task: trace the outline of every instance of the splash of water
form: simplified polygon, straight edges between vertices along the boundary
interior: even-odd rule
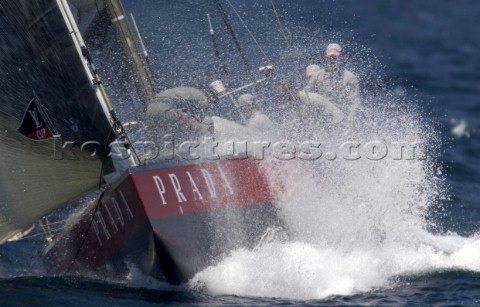
[[[363,112],[351,133],[347,134],[335,132],[322,137],[324,152],[334,152],[344,141],[355,141],[362,145],[372,141],[391,145],[395,142],[420,143],[426,145],[428,155],[424,158],[398,158],[398,152],[381,159],[362,157],[355,160],[342,159],[340,155],[337,159],[328,159],[325,155],[314,161],[287,161],[272,171],[272,177],[278,178],[279,168],[287,190],[279,198],[278,208],[289,234],[288,240],[281,236],[273,236],[259,243],[254,250],[240,249],[233,251],[227,258],[197,274],[188,284],[195,289],[204,289],[215,295],[234,295],[264,297],[280,297],[298,299],[320,299],[332,295],[350,295],[375,289],[392,287],[399,276],[424,273],[439,270],[458,269],[480,271],[480,261],[477,256],[480,252],[480,236],[466,238],[452,233],[441,235],[432,234],[429,229],[442,226],[429,219],[428,211],[436,209],[439,198],[446,194],[444,180],[436,174],[436,153],[439,147],[439,139],[434,130],[414,107],[402,104],[394,94],[386,94],[367,97]]]

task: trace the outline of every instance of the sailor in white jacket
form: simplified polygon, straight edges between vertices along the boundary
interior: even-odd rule
[[[313,76],[321,70],[321,67],[319,65],[313,64],[311,64],[307,66],[305,74],[305,77],[307,81],[308,82],[312,76]]]
[[[178,127],[181,130],[189,130],[194,135],[201,135],[213,132],[211,120],[205,116],[205,111],[212,103],[216,103],[218,99],[217,93],[212,89],[201,90],[190,87],[176,87],[159,92],[148,106],[146,112],[147,118],[157,120],[160,127],[169,132],[174,132]]]
[[[342,67],[341,56],[342,47],[339,44],[333,43],[327,46],[325,54],[326,67],[321,69],[310,78],[307,85],[304,89],[305,92],[311,92],[321,95],[337,106],[346,116],[347,123],[351,124],[360,105],[360,91],[358,78],[350,71]]]

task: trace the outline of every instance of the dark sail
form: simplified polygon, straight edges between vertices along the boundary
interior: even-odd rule
[[[115,107],[122,122],[138,121],[143,115],[143,111],[155,94],[156,87],[149,61],[141,41],[140,34],[132,28],[133,15],[126,12],[120,0],[99,0],[93,1],[76,0],[71,2],[76,11],[77,21],[83,30],[82,35],[95,63],[97,70],[105,81],[105,86],[110,96],[115,102]],[[129,133],[133,127],[128,127]],[[81,17],[87,15],[91,18]],[[88,1],[91,5],[86,5]]]
[[[2,91],[0,98],[0,243],[20,231],[27,228],[39,218],[72,199],[102,183],[103,170],[112,169],[106,159],[108,144],[114,140],[115,136],[106,113],[102,107],[96,87],[86,68],[85,59],[81,56],[80,47],[76,44],[66,21],[65,8],[66,0],[1,0],[0,5],[0,87]]]

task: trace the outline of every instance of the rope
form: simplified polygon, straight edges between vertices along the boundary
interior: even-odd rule
[[[36,237],[45,236],[45,233],[35,233],[37,234],[29,235],[25,236],[20,239],[24,240],[22,239],[28,239]],[[59,227],[61,228],[54,230],[52,230],[48,231],[52,234],[55,234],[60,232],[66,227]]]
[[[49,222],[42,225],[46,226],[49,226],[59,224],[65,223],[67,220],[62,220],[61,221],[53,222]]]
[[[247,31],[263,55],[265,59],[271,62],[270,59],[266,53],[260,45],[256,39],[254,35],[250,30],[246,24],[243,19],[233,5],[230,0],[227,0],[227,2],[230,6],[241,22],[243,26]]]
[[[273,0],[270,0],[270,3],[272,7],[274,13],[276,17],[277,23],[279,24],[279,28],[289,49],[292,49],[292,47],[290,43],[287,35],[285,29],[284,31],[284,26],[281,22],[280,17],[275,6],[273,2]]]
[[[88,234],[91,228],[95,218],[95,216],[98,210],[100,202],[106,191],[105,189],[99,197],[92,214],[92,217],[89,223],[88,230],[86,231],[81,243],[76,252],[70,264],[67,269],[66,269],[64,274],[67,274],[70,270],[71,268],[74,264],[88,236]]]
[[[234,32],[229,19],[225,12],[225,11],[219,1],[220,0],[214,0],[214,2],[222,18],[224,24],[228,33],[232,39],[237,50],[253,82],[254,81],[255,83],[255,77],[252,71],[252,68],[246,57],[246,56],[239,42],[239,41]]]
[[[216,41],[215,35],[211,21],[210,14],[207,13],[207,16],[209,27],[210,36],[214,50],[215,57],[216,57],[220,64],[222,68],[224,75],[228,75],[229,74],[228,71],[226,64],[220,53],[217,42]]]

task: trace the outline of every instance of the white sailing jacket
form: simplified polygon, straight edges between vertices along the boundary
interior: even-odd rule
[[[360,106],[360,91],[358,78],[350,71],[345,69],[339,74],[334,74],[324,69],[321,69],[309,79],[307,86],[303,89],[307,92],[311,92],[319,94],[323,96],[335,105],[347,115],[346,117],[349,122],[351,122],[357,111]]]

